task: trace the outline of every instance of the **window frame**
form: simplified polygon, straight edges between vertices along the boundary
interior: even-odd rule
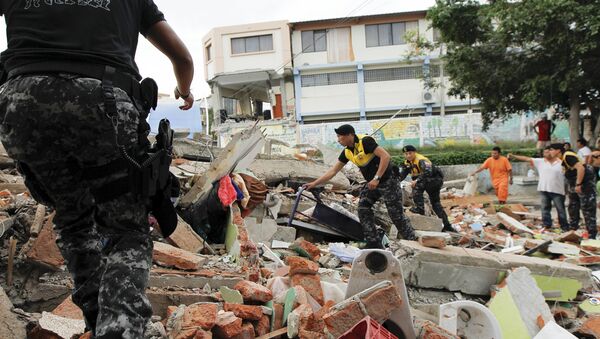
[[[265,34],[230,38],[230,55],[239,55],[250,54],[274,52],[274,48],[273,33],[269,34]],[[257,39],[258,50],[248,51],[248,43],[253,39]],[[234,43],[243,41],[244,51],[242,52],[238,52],[234,51]],[[261,41],[266,37],[270,37],[270,49],[263,49]]]
[[[409,21],[403,21],[382,23],[370,24],[365,24],[365,47],[368,48],[378,47],[395,46],[406,45],[407,43],[404,39],[404,34],[406,34],[406,26],[410,23],[417,23],[416,28],[418,35],[418,20],[413,20]],[[381,32],[387,28],[389,43],[384,41],[383,44],[381,34],[385,34],[387,32]],[[369,38],[373,39],[374,32],[377,36],[376,41],[370,41]],[[396,29],[398,32],[398,37],[395,36]]]
[[[301,45],[303,53],[307,53],[326,52],[327,50],[327,29],[320,29],[318,30],[307,30],[301,31]],[[325,41],[319,45],[321,49],[317,49],[317,41],[315,38],[317,32],[322,35],[322,39]],[[306,39],[310,40],[310,45],[308,45]],[[308,36],[310,33],[310,38]]]

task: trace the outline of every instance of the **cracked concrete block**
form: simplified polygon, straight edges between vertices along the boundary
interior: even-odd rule
[[[1,287],[0,288],[0,338],[26,338],[26,324],[18,319],[16,315],[11,311],[13,306],[10,300]]]
[[[443,224],[441,219],[437,217],[433,217],[416,214],[410,212],[406,212],[406,216],[410,219],[412,225],[415,230],[437,232],[441,232],[443,228]]]

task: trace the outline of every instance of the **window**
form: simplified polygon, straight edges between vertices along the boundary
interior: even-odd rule
[[[328,73],[308,75],[301,75],[301,87],[309,87],[322,86],[335,85],[350,84],[357,83],[357,74],[355,70],[350,72],[344,72]]]
[[[302,48],[302,52],[318,52],[327,50],[327,30],[312,30],[310,31],[301,31]]]
[[[418,79],[423,77],[423,65],[417,66],[403,67],[382,69],[366,70],[364,72],[364,78],[365,82],[371,82],[390,81],[399,80]],[[438,77],[440,74],[440,69],[439,65],[430,65],[430,76],[434,77]]]
[[[255,53],[255,52],[272,51],[273,49],[273,37],[270,33],[269,35],[252,36],[248,37],[238,38],[231,38],[231,48],[232,54]]]
[[[435,28],[433,28],[433,42],[438,42],[440,39],[441,33],[439,29]]]
[[[366,42],[366,47],[374,47],[405,44],[404,36],[407,31],[418,31],[418,21],[411,21],[409,22],[389,23],[381,24],[367,25],[365,26]]]
[[[205,47],[205,51],[206,59],[207,63],[209,61],[211,61],[211,49],[212,45],[209,45]]]

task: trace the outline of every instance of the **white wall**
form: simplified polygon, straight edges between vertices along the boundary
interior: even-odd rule
[[[278,73],[283,73],[282,65],[285,62],[283,53],[282,38],[282,31],[279,29],[256,31],[248,33],[234,34],[225,34],[221,36],[223,49],[223,56],[224,72],[227,73],[249,70],[266,69],[278,70]],[[231,54],[231,39],[235,38],[262,35],[268,34],[273,34],[273,51],[266,51],[242,54]]]
[[[359,110],[358,88],[357,84],[346,84],[342,85],[321,86],[311,87],[302,87],[301,108],[303,115],[319,114],[330,111],[353,110],[358,112]]]

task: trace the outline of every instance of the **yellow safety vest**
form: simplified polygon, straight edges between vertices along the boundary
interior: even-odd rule
[[[415,159],[411,162],[407,160],[406,159],[404,163],[406,167],[410,166],[411,170],[411,176],[414,177],[418,176],[423,173],[423,169],[422,168],[421,169],[419,164],[421,160],[425,160],[426,162],[431,163],[429,159],[426,157],[418,153],[415,153]]]
[[[363,145],[361,140],[367,135],[357,135],[358,140],[357,144],[356,141],[352,150],[348,148],[345,149],[345,155],[347,159],[355,164],[359,167],[366,167],[375,156],[375,154],[371,153],[365,153]]]

